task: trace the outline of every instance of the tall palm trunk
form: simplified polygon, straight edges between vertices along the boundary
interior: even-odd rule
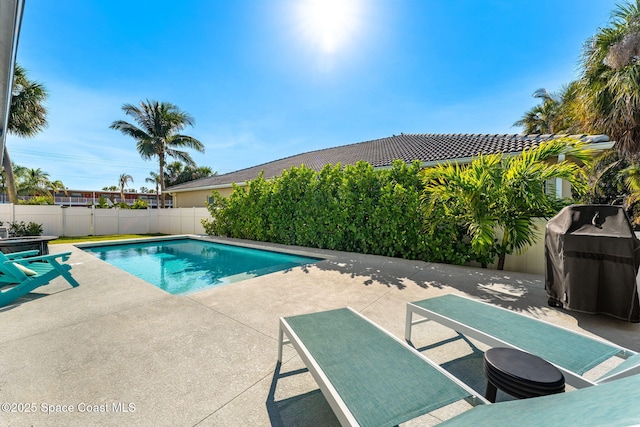
[[[3,162],[2,162],[5,172],[7,192],[9,198],[9,202],[13,204],[18,204],[18,198],[15,178],[13,172],[12,165],[7,148],[5,143],[3,158]]]
[[[503,235],[502,244],[500,248],[500,252],[498,254],[498,261],[496,269],[501,271],[504,270],[504,267],[506,259],[507,251],[506,249],[509,242],[507,231],[503,229]]]
[[[159,155],[159,170],[160,178],[161,200],[161,208],[165,209],[165,196],[164,187],[165,189],[164,168],[165,164],[164,153],[163,153]]]

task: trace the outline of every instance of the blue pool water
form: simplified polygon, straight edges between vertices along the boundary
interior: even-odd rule
[[[186,294],[213,287],[317,262],[319,259],[286,254],[189,239],[179,239],[175,240],[158,240],[127,244],[87,247],[82,247],[83,250],[93,254],[99,258],[164,290],[173,294]]]

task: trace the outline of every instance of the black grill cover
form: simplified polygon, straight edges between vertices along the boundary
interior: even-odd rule
[[[636,277],[640,263],[640,242],[634,233],[628,218],[623,208],[619,206],[603,205],[573,205],[564,208],[547,223],[545,237],[546,276],[545,285],[550,305],[587,313],[601,313],[631,322],[640,322],[640,312]]]

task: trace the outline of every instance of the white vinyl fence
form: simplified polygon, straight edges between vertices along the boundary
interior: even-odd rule
[[[139,209],[101,209],[93,207],[70,207],[35,205],[24,205],[0,204],[0,221],[5,223],[22,221],[26,223],[32,222],[43,225],[43,235],[72,236],[105,235],[110,234],[147,234],[154,233],[177,234],[205,234],[201,219],[210,219],[210,215],[206,208]]]
[[[120,234],[147,234],[154,233],[177,234],[206,234],[200,219],[211,219],[207,208],[135,209],[101,209],[93,207],[71,207],[27,205],[0,204],[0,221],[5,223],[17,221],[32,222],[43,225],[43,235],[68,236],[78,236]],[[536,222],[539,233],[538,241],[523,254],[506,256],[505,270],[538,274],[544,274],[545,263],[544,256],[544,232],[546,221],[541,219]]]

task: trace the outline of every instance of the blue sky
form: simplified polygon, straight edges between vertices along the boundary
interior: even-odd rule
[[[135,178],[130,187],[140,189],[151,171],[157,171],[157,161],[143,161],[135,149],[135,141],[108,127],[115,119],[131,120],[121,111],[121,105],[151,99],[173,103],[196,118],[195,127],[184,130],[204,143],[206,153],[192,153],[197,164],[225,173],[304,152],[407,133],[521,133],[512,124],[539,101],[530,95],[541,86],[552,92],[576,78],[582,43],[608,22],[617,0],[207,0],[166,1],[162,0],[26,0],[17,60],[28,70],[29,77],[44,84],[48,90],[49,128],[30,140],[8,136],[8,147],[13,163],[45,171],[72,189],[97,189],[116,184],[122,172]],[[334,9],[327,13],[319,5],[333,4]]]

